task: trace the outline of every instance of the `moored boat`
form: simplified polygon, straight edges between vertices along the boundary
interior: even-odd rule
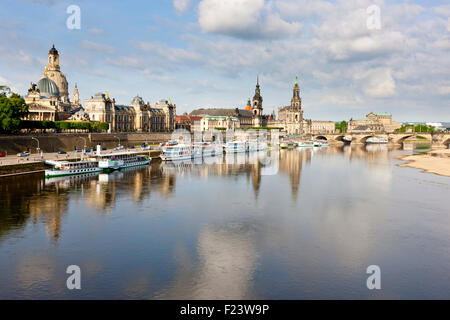
[[[312,141],[300,141],[297,145],[297,147],[303,148],[308,147],[312,147],[310,148],[314,147],[314,142]]]
[[[325,140],[318,140],[314,141],[314,146],[317,147],[324,147],[329,146],[329,143]]]
[[[247,143],[244,141],[229,141],[225,143],[224,148],[225,153],[237,153],[246,152],[247,150]]]
[[[99,162],[93,158],[88,160],[72,162],[68,161],[53,161],[54,168],[52,169],[45,170],[45,176],[46,178],[66,176],[71,175],[84,174],[88,173],[97,172],[101,170],[99,167]]]
[[[192,150],[191,146],[184,144],[177,144],[176,145],[166,146],[162,151],[161,156],[161,160],[166,161],[187,160],[192,158]]]
[[[388,142],[388,140],[382,137],[381,137],[373,136],[375,137],[371,137],[366,140],[366,143],[371,144],[387,144]]]

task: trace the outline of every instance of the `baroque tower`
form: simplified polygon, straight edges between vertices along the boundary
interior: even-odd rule
[[[301,102],[300,91],[298,83],[298,76],[296,76],[296,79],[293,90],[293,96],[291,100],[290,111],[289,109],[288,116],[288,120],[290,123],[292,132],[298,133],[302,133],[303,131],[303,111],[301,107]]]
[[[78,87],[77,89],[77,85],[75,82],[75,86],[73,94],[73,99],[72,103],[75,105],[80,105],[79,94]]]
[[[53,45],[48,54],[48,64],[42,78],[47,77],[55,82],[58,87],[59,91],[59,95],[63,102],[69,102],[68,83],[64,74],[60,70],[59,58],[59,54],[55,47],[53,42]]]
[[[262,126],[262,114],[263,110],[262,103],[263,99],[261,95],[260,87],[259,82],[259,77],[257,77],[257,82],[255,90],[255,94],[253,98],[252,105],[253,121],[253,126],[259,127]]]
[[[291,106],[290,106],[293,111],[301,111],[301,104],[300,91],[298,83],[298,76],[296,76],[296,79],[293,90],[293,96],[291,100]]]

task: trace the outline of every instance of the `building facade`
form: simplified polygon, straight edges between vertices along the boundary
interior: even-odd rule
[[[306,134],[331,134],[335,133],[336,130],[334,121],[322,121],[308,120],[304,120],[303,127],[303,133]]]
[[[332,121],[317,121],[304,119],[300,89],[298,81],[298,77],[296,77],[291,100],[290,105],[278,108],[278,120],[274,112],[270,115],[263,114],[263,99],[258,77],[257,80],[253,99],[249,98],[245,109],[222,109],[218,108],[204,109],[198,109],[191,112],[191,116],[209,117],[202,122],[202,130],[206,128],[222,127],[218,122],[213,125],[204,124],[214,120],[210,117],[235,117],[238,121],[240,126],[234,124],[222,125],[227,128],[238,127],[245,129],[252,127],[262,127],[283,128],[284,133],[291,135],[335,133],[335,123]]]
[[[240,123],[238,118],[234,117],[224,116],[203,116],[200,122],[200,129],[201,131],[205,131],[212,130],[218,128],[227,129],[235,129],[240,127]]]
[[[300,89],[298,83],[298,77],[296,79],[293,90],[293,95],[289,106],[281,107],[278,110],[278,121],[274,121],[274,124],[277,124],[277,126],[283,127],[285,131],[289,134],[303,134],[303,118],[302,101],[300,95]]]
[[[108,94],[98,93],[85,100],[85,112],[89,115],[89,119],[94,122],[107,122],[111,131],[142,132],[162,132],[173,131],[175,127],[175,113],[176,107],[164,99],[152,106],[149,102],[145,103],[141,96],[135,96],[129,105],[117,105],[115,99],[110,98]]]
[[[202,116],[197,116],[185,114],[181,115],[177,115],[176,118],[176,124],[175,128],[178,129],[184,129],[191,132],[201,130],[201,124]]]
[[[29,112],[25,120],[56,121],[60,121],[67,120],[79,106],[79,100],[74,103],[69,100],[68,83],[66,77],[60,70],[60,56],[53,43],[53,47],[49,50],[47,64],[40,80],[36,83],[31,83],[27,96],[23,98],[29,106]],[[74,98],[79,96],[77,87],[74,91]]]
[[[387,113],[374,113],[372,112],[367,115],[365,119],[360,119],[356,120],[350,119],[348,126],[347,132],[393,132],[402,126],[402,124],[398,122],[392,122],[392,115]]]

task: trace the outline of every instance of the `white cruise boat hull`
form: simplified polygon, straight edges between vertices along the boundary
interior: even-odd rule
[[[117,170],[121,168],[123,166],[124,162],[122,160],[118,160],[104,159],[106,160],[101,160],[99,161],[99,165],[100,169],[107,170]]]
[[[151,162],[151,159],[145,159],[141,161],[125,162],[123,164],[121,167],[121,168],[125,168],[138,166],[147,165]]]
[[[45,176],[46,178],[57,177],[73,175],[84,174],[98,172],[102,170],[98,167],[92,167],[94,168],[90,168],[70,169],[65,170],[57,169],[53,169],[45,170]]]

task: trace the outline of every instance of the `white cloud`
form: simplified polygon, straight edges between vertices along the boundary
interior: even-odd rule
[[[180,14],[186,11],[188,8],[190,4],[190,0],[174,0],[173,3],[173,5],[177,13]]]
[[[361,85],[364,93],[370,97],[379,98],[392,97],[396,92],[396,84],[394,79],[392,75],[392,71],[388,68],[376,68],[378,69],[373,69],[361,74],[355,75],[356,79],[361,81]]]
[[[88,29],[88,32],[94,35],[101,35],[105,32],[102,29],[98,28],[92,28]]]
[[[438,87],[438,93],[442,95],[450,95],[450,86],[442,86]]]
[[[288,22],[280,17],[279,13],[275,12],[270,4],[265,4],[264,0],[203,0],[199,3],[198,10],[198,21],[202,30],[201,31],[225,35],[246,39],[276,39],[294,35],[299,33],[301,26],[301,22]]]
[[[89,50],[106,53],[108,54],[112,54],[116,51],[115,50],[113,47],[106,45],[101,44],[87,40],[83,40],[81,44],[81,47],[84,49]]]

